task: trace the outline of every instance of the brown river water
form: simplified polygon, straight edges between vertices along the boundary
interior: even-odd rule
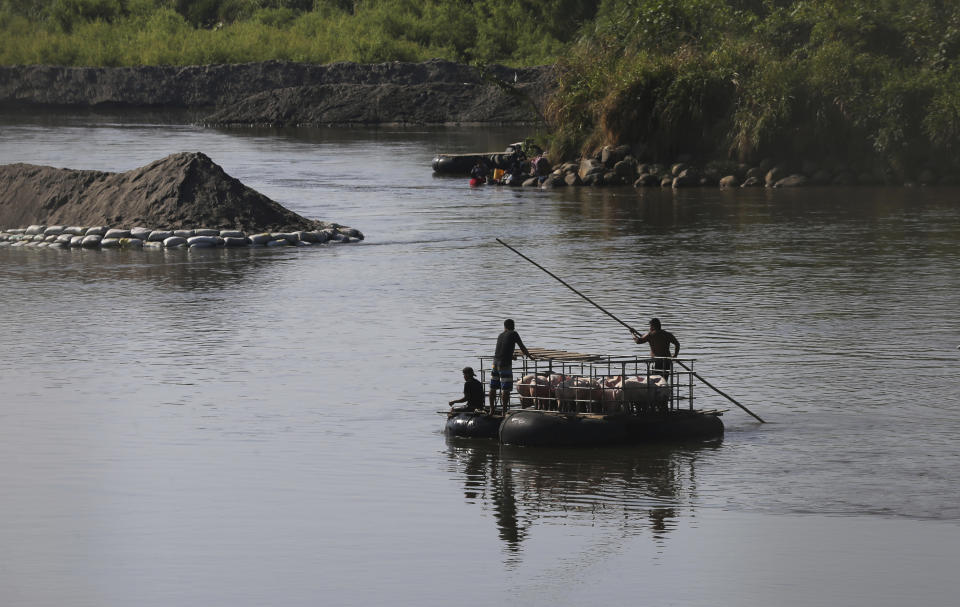
[[[357,227],[368,237],[359,244],[278,250],[84,251],[0,248],[0,604],[33,606],[582,605],[953,605],[960,585],[954,570],[960,554],[960,189],[940,188],[649,191],[582,189],[547,192],[491,187],[470,190],[465,179],[432,176],[429,162],[437,151],[495,151],[529,133],[497,129],[203,129],[182,115],[7,115],[0,117],[0,160],[122,172],[179,151],[202,151],[239,180],[302,214]],[[459,369],[490,353],[504,318],[513,317],[527,346],[616,354],[642,353],[621,326],[494,241],[503,238],[635,327],[658,315],[703,376],[770,422],[765,425],[703,388],[699,405],[728,409],[722,442],[581,450],[522,449],[445,438],[439,413],[463,387]]]

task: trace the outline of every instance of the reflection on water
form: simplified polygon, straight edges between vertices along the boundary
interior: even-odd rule
[[[927,574],[957,560],[957,542],[935,541],[960,520],[957,367],[960,341],[960,189],[815,188],[802,191],[571,189],[548,192],[491,187],[470,189],[463,179],[430,176],[434,152],[501,148],[517,134],[495,129],[214,130],[118,117],[29,120],[0,116],[0,161],[125,171],[172,152],[202,150],[238,179],[302,214],[352,225],[368,236],[361,244],[307,249],[194,251],[75,251],[0,249],[0,485],[0,540],[12,549],[0,554],[0,602],[85,605],[241,605],[388,604],[444,605],[463,594],[464,578],[443,576],[451,564],[481,580],[473,604],[508,601],[526,604],[626,603],[642,596],[664,604],[711,605],[734,588],[740,605],[811,604],[806,599],[828,564],[849,605],[892,605],[890,586],[844,587],[852,578],[869,580],[878,554],[891,557],[888,570],[945,597],[951,577]],[[736,408],[724,416],[725,439],[708,445],[552,452],[443,440],[433,412],[460,393],[460,368],[491,352],[504,318],[514,318],[527,346],[617,354],[639,351],[623,328],[499,245],[501,237],[629,323],[660,316],[704,376],[772,423],[760,425]],[[861,534],[848,532],[847,517],[868,517]],[[698,407],[730,407],[704,390]],[[905,554],[920,518],[924,542]],[[753,587],[756,570],[770,595]]]
[[[534,449],[501,445],[494,441],[447,437],[448,471],[462,478],[465,501],[493,512],[498,534],[508,552],[519,554],[530,528],[537,523],[614,528],[625,537],[647,530],[656,541],[663,541],[674,527],[681,512],[688,514],[696,510],[698,500],[696,470],[698,462],[720,448],[721,440],[677,445],[651,445],[598,449]]]
[[[234,288],[242,288],[245,282],[261,280],[263,275],[276,270],[276,266],[288,263],[309,255],[323,257],[337,254],[334,246],[363,246],[358,244],[287,248],[168,249],[162,248],[92,250],[79,248],[61,249],[40,248],[34,249],[0,249],[0,262],[3,262],[2,273],[11,279],[35,282],[35,286],[48,282],[59,283],[67,272],[71,281],[78,279],[87,284],[98,283],[109,284],[116,290],[122,290],[126,284],[139,289],[167,289],[190,292],[230,290]]]

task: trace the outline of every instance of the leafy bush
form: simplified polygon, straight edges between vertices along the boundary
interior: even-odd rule
[[[840,0],[710,2],[705,0],[608,0],[602,3],[597,19],[560,63],[563,73],[549,116],[555,129],[554,154],[592,153],[600,144],[637,144],[663,159],[679,151],[746,160],[767,156],[789,159],[836,157],[867,168],[880,164],[900,172],[914,171],[922,163],[956,167],[960,158],[960,84],[960,5],[932,0],[887,0],[851,2]]]

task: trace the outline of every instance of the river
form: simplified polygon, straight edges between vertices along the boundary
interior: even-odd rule
[[[125,171],[175,152],[203,151],[235,178],[306,216],[351,225],[367,235],[360,244],[284,249],[167,251],[0,249],[0,546],[0,603],[13,606],[516,605],[646,604],[669,605],[953,605],[960,586],[953,569],[960,555],[960,349],[960,188],[816,188],[792,190],[470,189],[464,179],[433,176],[429,164],[435,152],[499,150],[526,133],[496,128],[204,129],[181,114],[7,114],[0,117],[0,162]],[[527,346],[616,354],[640,352],[622,327],[502,246],[503,239],[636,327],[658,315],[703,376],[769,422],[761,423],[704,388],[700,405],[726,409],[724,440],[696,445],[541,451],[446,439],[439,413],[463,389],[460,368],[491,352],[504,318],[512,317]]]

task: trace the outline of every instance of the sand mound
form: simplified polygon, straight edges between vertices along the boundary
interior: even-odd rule
[[[206,155],[196,152],[174,154],[143,167],[122,173],[75,170],[23,164],[0,165],[0,226],[8,228],[33,224],[68,225],[144,226],[153,228],[188,229],[202,227],[241,230],[247,232],[312,230],[332,225],[302,217],[243,184],[226,173]]]

